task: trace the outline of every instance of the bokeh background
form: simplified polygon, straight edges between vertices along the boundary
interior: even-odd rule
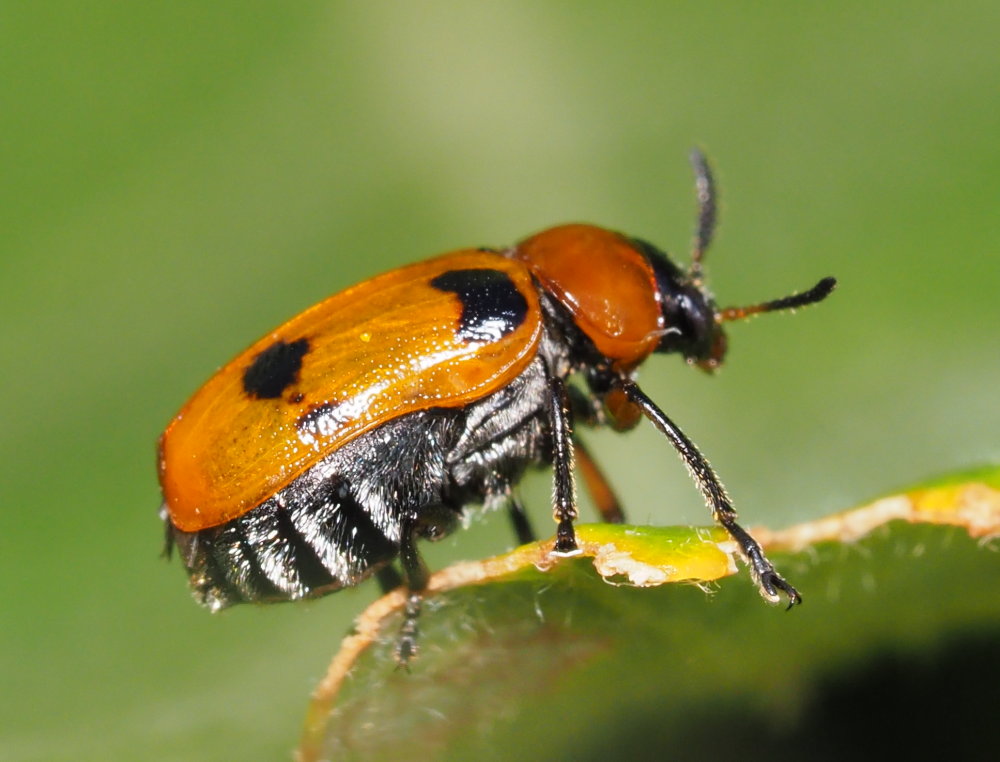
[[[269,328],[326,295],[378,271],[464,245],[504,245],[557,222],[590,221],[646,237],[686,260],[695,213],[687,150],[699,144],[713,159],[722,195],[721,227],[707,266],[720,303],[748,303],[800,290],[831,273],[841,279],[838,291],[821,307],[732,326],[729,365],[711,379],[668,357],[643,368],[643,384],[713,460],[749,523],[785,524],[825,514],[951,468],[997,460],[1000,293],[1000,53],[996,2],[775,3],[760,7],[699,3],[211,3],[4,3],[0,10],[0,416],[0,686],[0,757],[6,760],[115,759],[283,759],[296,741],[307,696],[354,615],[376,594],[373,584],[305,605],[237,609],[213,617],[191,602],[179,564],[161,560],[155,439],[177,408],[214,369]],[[624,437],[602,432],[589,437],[637,523],[704,523],[704,508],[667,445],[648,427]],[[504,517],[495,515],[428,552],[433,564],[500,551],[512,542]],[[524,489],[538,525],[547,526],[549,480],[538,474]]]

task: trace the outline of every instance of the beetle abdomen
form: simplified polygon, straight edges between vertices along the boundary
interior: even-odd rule
[[[403,518],[430,515],[428,508],[446,506],[456,518],[464,505],[505,496],[530,464],[545,464],[551,459],[548,433],[543,421],[544,371],[540,357],[514,382],[480,401],[461,409],[435,409],[414,413],[389,422],[339,448],[264,503],[223,525],[188,533],[168,524],[168,530],[187,568],[196,600],[215,611],[240,602],[270,602],[314,597],[359,583],[398,555]],[[451,529],[451,525],[425,528],[425,534],[436,539]]]

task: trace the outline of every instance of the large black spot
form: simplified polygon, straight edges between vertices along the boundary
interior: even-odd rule
[[[246,394],[259,399],[271,399],[280,397],[285,389],[295,381],[302,364],[302,359],[309,349],[309,342],[304,338],[288,343],[280,339],[258,354],[246,369],[243,376],[243,386]]]
[[[517,329],[525,320],[528,307],[526,299],[513,282],[507,273],[493,269],[463,269],[447,271],[429,282],[434,288],[457,294],[462,304],[462,311],[458,333],[461,338],[467,341],[494,342]]]

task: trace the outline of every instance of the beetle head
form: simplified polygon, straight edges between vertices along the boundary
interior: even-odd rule
[[[727,339],[721,324],[767,312],[789,310],[821,301],[828,296],[837,283],[833,277],[827,277],[805,292],[749,306],[718,309],[712,296],[704,284],[702,261],[713,236],[716,219],[717,195],[711,171],[706,159],[698,149],[690,155],[696,178],[696,188],[699,210],[690,268],[686,272],[677,267],[665,254],[649,243],[637,239],[633,242],[645,255],[654,272],[662,318],[662,335],[655,351],[662,353],[680,352],[689,363],[710,372],[716,369],[724,359],[727,348]]]

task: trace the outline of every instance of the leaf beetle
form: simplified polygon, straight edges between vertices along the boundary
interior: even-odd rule
[[[159,471],[168,549],[176,545],[197,600],[214,611],[236,603],[291,600],[324,595],[376,575],[386,588],[405,583],[409,597],[397,653],[403,664],[415,652],[417,619],[429,573],[418,551],[418,539],[437,540],[455,529],[467,504],[507,505],[519,540],[527,542],[535,536],[513,488],[530,466],[553,466],[553,511],[556,529],[553,553],[572,554],[576,549],[575,459],[606,521],[623,521],[622,512],[600,471],[579,440],[576,424],[607,425],[626,431],[646,417],[675,447],[715,518],[737,544],[763,597],[775,602],[783,592],[792,606],[802,598],[776,571],[752,536],[740,526],[724,487],[695,445],[635,382],[636,369],[653,353],[675,353],[707,371],[720,365],[727,349],[723,324],[759,313],[791,309],[824,300],[836,285],[829,277],[802,293],[746,307],[719,309],[703,283],[702,262],[716,226],[716,192],[708,162],[697,150],[692,154],[699,211],[691,265],[685,272],[648,242],[592,225],[568,224],[542,231],[507,249],[465,249],[390,271],[325,299],[267,334],[219,370],[180,410],[159,440]],[[398,557],[403,577],[391,564]]]

